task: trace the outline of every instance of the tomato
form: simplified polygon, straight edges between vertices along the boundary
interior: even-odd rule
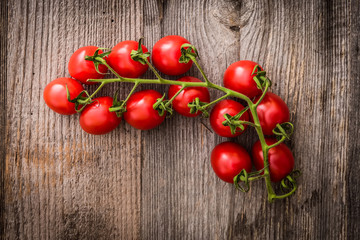
[[[252,167],[250,155],[248,153],[242,146],[236,143],[232,142],[224,142],[217,145],[213,150],[211,154],[211,164],[214,171],[219,178],[226,182],[233,183],[233,178],[237,175],[244,169],[248,172],[250,172]]]
[[[241,60],[230,65],[226,70],[224,74],[223,82],[225,87],[243,94],[247,96],[252,99],[256,96],[261,94],[262,92],[257,86],[256,82],[253,79],[252,73],[256,65],[259,65],[255,62],[246,60]]]
[[[97,135],[105,134],[115,129],[121,122],[121,118],[118,118],[115,112],[110,112],[109,109],[113,103],[113,98],[106,96],[104,97],[100,97],[93,99],[93,102],[85,107],[80,116],[80,124],[83,130],[88,133],[92,134]]]
[[[237,132],[234,134],[232,134],[229,126],[225,126],[222,124],[224,120],[225,122],[224,114],[229,114],[232,116],[234,116],[242,110],[244,109],[244,106],[237,102],[229,99],[226,99],[221,101],[215,105],[210,114],[210,123],[214,131],[219,135],[223,137],[235,137],[240,135],[244,132],[248,125],[244,125],[245,129],[242,132],[240,128],[237,128]],[[239,120],[247,121],[249,120],[249,116],[248,112],[245,112],[241,117]]]
[[[205,87],[186,87],[173,101],[172,103],[174,110],[181,114],[182,115],[189,117],[193,117],[197,116],[202,113],[201,112],[195,113],[190,113],[190,109],[188,106],[189,103],[192,103],[197,97],[202,102],[210,102],[210,95],[208,89]],[[168,94],[168,98],[170,99],[181,89],[181,85],[172,85],[169,87]],[[178,80],[178,81],[187,82],[200,82],[202,81],[197,78],[193,77],[183,77],[179,79]]]
[[[291,150],[283,143],[270,149],[268,153],[269,168],[270,172],[271,181],[275,182],[279,182],[284,178],[291,173],[294,167],[294,159]],[[257,141],[254,145],[252,149],[252,155],[255,167],[258,170],[264,168],[263,155],[260,141]],[[277,142],[277,140],[273,138],[266,138],[265,140],[268,145],[271,145]]]
[[[45,87],[43,95],[45,102],[48,106],[50,108],[54,111],[60,114],[67,115],[75,114],[76,112],[75,108],[75,104],[68,101],[67,96],[66,86],[68,87],[71,99],[77,97],[84,89],[82,85],[74,79],[71,78],[67,78],[59,78],[52,81]]]
[[[138,50],[138,42],[130,40],[126,41],[123,41],[114,46],[110,54],[108,55],[107,62],[120,76],[130,78],[138,78],[146,72],[148,68],[147,64],[143,65],[142,63],[135,61],[131,59],[131,55],[132,50]],[[141,45],[144,53],[149,50],[143,45]]]
[[[289,110],[285,102],[278,96],[271,92],[267,92],[264,97],[260,104],[258,105],[257,109],[257,113],[259,118],[260,124],[265,135],[271,135],[273,134],[272,130],[276,127],[276,125],[281,123],[288,122],[290,118]],[[259,97],[258,97],[253,101],[256,102]]]
[[[93,46],[87,46],[85,47],[79,48],[78,50],[74,52],[70,58],[68,65],[68,69],[71,76],[76,79],[85,84],[91,85],[92,84],[97,84],[94,82],[87,82],[88,79],[100,79],[104,78],[105,74],[108,70],[106,66],[101,64],[99,65],[98,69],[102,74],[98,73],[95,68],[94,63],[91,61],[85,60],[85,56],[92,56],[98,48],[99,47]],[[102,52],[100,49],[99,51],[100,55]]]
[[[155,128],[163,122],[166,114],[162,116],[159,115],[158,111],[153,108],[153,105],[156,103],[157,99],[163,97],[160,93],[154,90],[143,90],[132,94],[127,102],[126,107],[126,111],[123,115],[125,121],[135,128],[143,130],[147,130]]]
[[[153,48],[152,55],[152,61],[155,67],[161,72],[168,75],[178,75],[183,74],[188,71],[191,67],[192,61],[187,62],[189,63],[178,63],[181,56],[181,49],[180,49],[182,45],[189,42],[188,40],[180,36],[175,35],[171,35],[162,38],[157,42],[155,44]]]

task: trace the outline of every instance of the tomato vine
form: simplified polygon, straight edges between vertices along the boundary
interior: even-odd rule
[[[270,171],[269,151],[274,148],[280,147],[283,142],[290,137],[293,132],[294,128],[290,122],[276,123],[276,127],[272,131],[277,138],[275,142],[267,143],[257,109],[265,98],[271,83],[270,79],[266,76],[266,72],[260,66],[255,65],[252,70],[251,77],[254,82],[261,93],[255,100],[240,92],[232,89],[215,84],[209,80],[197,60],[199,56],[197,49],[192,45],[181,39],[181,45],[180,49],[181,55],[177,62],[187,64],[194,63],[203,77],[204,81],[181,81],[181,79],[176,81],[163,78],[149,61],[150,54],[141,43],[143,39],[139,39],[137,50],[132,50],[130,54],[131,59],[138,64],[144,65],[152,71],[155,75],[157,79],[151,79],[131,78],[122,76],[110,66],[106,59],[111,53],[111,51],[103,53],[99,48],[90,56],[86,56],[84,60],[93,61],[95,71],[101,75],[104,71],[99,71],[99,68],[103,69],[108,68],[117,78],[104,79],[100,77],[97,79],[88,79],[87,83],[100,83],[97,89],[91,94],[84,90],[79,89],[80,92],[77,97],[71,98],[68,87],[66,87],[68,101],[75,105],[75,110],[79,112],[84,110],[87,105],[95,103],[93,98],[106,84],[118,82],[126,82],[134,84],[133,88],[124,100],[119,101],[117,92],[115,95],[112,106],[109,106],[108,100],[106,106],[110,113],[121,117],[127,111],[126,107],[132,96],[141,94],[133,93],[140,84],[151,84],[178,85],[178,91],[174,93],[169,100],[165,100],[165,95],[158,97],[150,106],[159,113],[161,118],[166,113],[172,114],[172,103],[177,96],[188,87],[202,87],[215,89],[224,93],[224,95],[210,102],[201,102],[198,97],[192,102],[188,104],[191,114],[202,112],[205,117],[209,116],[208,111],[212,105],[216,104],[229,97],[234,97],[242,100],[246,102],[247,106],[239,108],[239,112],[233,116],[224,113],[222,126],[229,126],[232,134],[242,131],[248,126],[255,128],[261,147],[263,164],[263,168],[253,172],[249,172],[244,169],[233,178],[233,182],[236,188],[244,193],[250,190],[250,182],[264,178],[268,194],[268,200],[271,202],[277,199],[285,198],[293,194],[297,188],[296,177],[301,173],[297,170],[290,172],[286,177],[281,180],[281,186],[287,192],[279,195],[275,193],[271,180]],[[246,117],[249,111],[252,121],[242,118],[245,113]],[[112,120],[115,124],[110,128],[115,128],[119,121]],[[137,68],[145,69],[138,65]],[[111,56],[116,59],[119,56]],[[114,118],[110,114],[108,118]],[[159,92],[154,94],[160,96]]]

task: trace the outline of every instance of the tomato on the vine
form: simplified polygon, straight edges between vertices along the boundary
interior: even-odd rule
[[[211,164],[214,171],[219,178],[226,182],[233,183],[233,178],[237,175],[244,169],[248,172],[250,172],[252,167],[250,155],[248,153],[242,146],[236,143],[232,142],[224,142],[217,145],[213,150],[211,154]]]
[[[73,99],[79,95],[84,89],[82,85],[77,81],[75,79],[62,77],[64,78],[58,78],[52,81],[45,87],[43,95],[45,102],[48,106],[50,108],[54,111],[60,114],[67,115],[75,114],[76,112],[75,108],[75,104],[68,101],[67,96],[66,86],[67,86],[70,94],[70,98]]]
[[[113,48],[111,52],[107,58],[107,62],[120,76],[130,78],[138,78],[146,72],[148,68],[148,64],[143,64],[139,62],[132,59],[131,54],[132,50],[138,50],[138,42],[130,40],[120,42],[115,46]],[[144,53],[149,51],[144,45],[141,45],[142,50]]]
[[[74,52],[70,58],[68,65],[68,69],[71,76],[76,79],[85,84],[91,85],[92,84],[96,84],[96,82],[87,82],[88,79],[103,79],[108,69],[105,65],[101,64],[98,66],[98,70],[102,73],[97,72],[95,66],[93,62],[85,59],[86,56],[93,56],[98,47],[94,46],[86,46],[80,48]],[[99,49],[99,54],[103,53]]]
[[[178,96],[176,96],[172,103],[174,110],[183,116],[192,117],[198,116],[202,112],[194,113],[190,113],[190,109],[188,106],[188,104],[193,102],[197,97],[200,101],[209,103],[210,101],[210,95],[208,89],[205,87],[186,87],[186,88],[182,90]],[[179,85],[172,85],[169,87],[168,94],[168,98],[171,99],[182,87]],[[201,82],[201,80],[197,78],[188,76],[179,79],[176,81],[189,82]]]
[[[230,65],[226,70],[224,74],[223,82],[225,87],[243,94],[252,99],[256,96],[261,94],[262,92],[257,86],[256,82],[254,81],[252,73],[257,63],[252,61],[246,60],[241,60]]]
[[[161,72],[168,75],[179,75],[184,73],[188,71],[191,67],[193,61],[189,61],[188,63],[178,63],[181,56],[181,49],[180,49],[182,45],[189,42],[188,40],[180,36],[175,35],[171,35],[162,38],[157,42],[155,44],[152,51],[152,61],[155,67]]]
[[[271,181],[275,182],[279,182],[284,178],[291,173],[294,167],[294,160],[293,155],[290,149],[283,143],[282,143],[270,149],[269,148],[268,157],[270,175]],[[263,154],[260,141],[257,141],[254,145],[252,149],[252,154],[255,167],[258,170],[264,169]],[[266,138],[265,140],[267,145],[271,145],[277,142],[277,140],[273,138]]]
[[[265,135],[273,135],[273,130],[277,124],[282,124],[280,123],[288,122],[290,118],[289,110],[286,104],[280,97],[273,93],[267,92],[257,108],[257,113],[259,118],[260,124]],[[259,98],[258,96],[254,101],[255,104]]]
[[[117,117],[116,112],[110,112],[109,109],[113,104],[113,98],[106,96],[100,97],[93,99],[93,102],[85,107],[80,116],[80,124],[83,130],[88,133],[92,134],[97,135],[105,134],[115,129],[121,122],[121,118]]]
[[[162,116],[159,115],[158,111],[153,108],[153,106],[157,100],[163,96],[160,93],[154,90],[142,90],[131,95],[126,104],[126,111],[123,115],[125,121],[135,128],[142,130],[147,130],[155,128],[163,122],[165,118],[166,113]]]
[[[248,125],[244,125],[244,129],[243,131],[239,128],[238,128],[236,133],[232,134],[229,126],[224,126],[222,123],[225,121],[224,114],[230,114],[228,115],[234,116],[240,112],[244,109],[243,105],[233,100],[227,99],[221,101],[214,106],[210,114],[210,123],[214,131],[219,135],[223,137],[235,137],[240,135],[246,130],[247,126]],[[240,117],[239,121],[240,120],[247,121],[249,120],[249,115],[247,111]]]

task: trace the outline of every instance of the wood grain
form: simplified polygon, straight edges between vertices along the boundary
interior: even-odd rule
[[[91,1],[87,0],[39,1],[14,0],[11,4],[1,0],[0,51],[1,108],[6,114],[1,114],[0,209],[1,238],[6,239],[360,239],[359,159],[360,151],[360,104],[360,55],[359,51],[360,5],[358,0],[318,0],[306,1],[246,0],[170,1],[160,0],[137,1],[121,0]],[[250,192],[246,194],[235,191],[231,185],[221,182],[212,171],[209,159],[212,147],[228,139],[217,136],[201,124],[209,125],[208,120],[199,118],[189,119],[176,115],[154,130],[140,132],[123,123],[113,133],[103,136],[90,136],[79,129],[78,116],[60,116],[49,110],[42,99],[42,92],[46,84],[57,77],[68,76],[67,63],[71,54],[80,46],[93,45],[110,48],[120,41],[145,37],[145,44],[150,51],[157,40],[172,33],[184,36],[197,46],[201,57],[200,62],[211,81],[221,85],[224,71],[231,63],[243,58],[259,62],[267,71],[273,83],[271,91],[281,96],[288,104],[295,127],[295,133],[290,145],[296,160],[296,167],[302,170],[298,191],[291,198],[270,204],[266,201],[266,192],[263,182],[254,183]],[[123,97],[131,88],[131,84],[116,84],[105,88],[100,95],[112,95],[118,88]],[[234,140],[250,150],[257,137],[253,130]],[[162,92],[167,91],[167,86],[140,86],[140,89],[153,88]],[[193,67],[188,74],[201,78],[199,72]],[[212,98],[219,97],[222,93],[211,91]],[[155,77],[149,72],[144,77]]]
[[[5,219],[5,190],[4,192],[5,184],[5,166],[6,148],[4,136],[5,136],[6,122],[6,102],[7,80],[6,82],[7,74],[7,28],[8,12],[7,5],[5,1],[1,1],[0,4],[0,56],[2,60],[0,63],[0,69],[3,71],[0,71],[0,98],[1,96],[0,104],[0,108],[2,113],[0,116],[0,132],[1,136],[0,145],[0,237],[3,237],[5,233],[4,231]]]
[[[9,8],[9,34],[7,76],[7,125],[6,143],[7,147],[5,175],[6,179],[5,238],[61,239],[98,239],[139,238],[140,234],[140,142],[141,133],[127,126],[121,125],[122,131],[116,131],[106,136],[89,136],[79,128],[78,116],[64,117],[56,114],[48,109],[42,99],[42,92],[46,84],[57,77],[69,76],[66,64],[71,54],[79,47],[88,45],[111,46],[124,39],[135,39],[140,35],[142,7],[139,1],[110,1],[106,2],[92,1],[15,1]],[[108,86],[101,94],[111,94],[118,87],[123,95],[129,90],[129,86]]]

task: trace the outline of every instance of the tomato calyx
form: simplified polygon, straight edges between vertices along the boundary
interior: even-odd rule
[[[138,42],[138,49],[136,50],[132,50],[130,54],[132,60],[139,62],[144,65],[148,64],[148,60],[146,60],[150,57],[150,53],[149,52],[145,52],[145,54],[142,49],[142,43],[143,37],[141,37]]]
[[[244,192],[248,192],[250,189],[250,187],[248,175],[247,171],[244,168],[239,174],[234,177],[234,184],[236,189],[241,191]],[[238,183],[243,182],[245,186],[245,188],[241,185]]]
[[[118,100],[118,96],[119,90],[117,90],[114,95],[113,99],[113,103],[111,107],[109,108],[109,112],[115,112],[117,117],[119,118],[122,117],[123,113],[126,112],[126,101],[124,100]]]
[[[293,124],[290,122],[284,122],[286,123],[277,124],[275,128],[274,127],[273,132],[277,139],[279,140],[283,138],[290,140],[290,136],[293,134],[294,128]]]
[[[188,43],[184,43],[186,44],[181,45],[181,56],[179,60],[179,63],[187,63],[192,60],[194,60],[196,57],[200,57],[199,56],[197,49],[192,45]]]
[[[241,132],[245,130],[245,124],[250,125],[252,125],[252,123],[245,121],[240,120],[241,116],[250,108],[247,106],[237,114],[234,116],[229,115],[231,114],[224,114],[225,121],[222,122],[222,125],[227,126],[229,126],[230,130],[233,135],[237,133],[237,132]],[[240,128],[240,130],[237,129]]]
[[[67,100],[70,102],[75,104],[75,111],[77,112],[81,112],[88,104],[92,103],[91,97],[90,97],[89,93],[85,90],[81,91],[75,98],[71,99],[70,94],[70,92],[67,85],[66,86]]]
[[[274,193],[268,195],[269,202],[273,202],[274,199],[283,199],[288,197],[294,193],[297,189],[298,186],[297,185],[296,178],[300,176],[301,174],[300,170],[293,170],[290,174],[283,179],[281,181],[280,187],[283,193],[285,194],[281,195],[277,195]]]
[[[102,64],[107,66],[106,62],[103,58],[107,56],[112,52],[110,51],[99,54],[99,51],[108,48],[99,48],[95,51],[94,55],[90,56],[85,56],[85,60],[92,61],[94,63],[95,69],[99,74],[107,74],[105,73],[101,73],[103,72],[99,71],[99,65]]]
[[[297,187],[296,178],[297,178],[301,175],[301,171],[299,170],[294,170],[287,176],[283,179],[281,180],[281,184],[280,186],[282,191],[285,192],[291,191],[295,189],[295,191]]]
[[[202,103],[198,97],[194,99],[193,102],[188,104],[189,109],[190,107],[190,112],[191,114],[195,114],[199,112],[199,111],[202,112],[204,118],[208,118],[209,117],[209,113],[207,109],[209,105],[209,103],[203,102]]]
[[[271,80],[266,76],[266,71],[262,70],[260,66],[258,65],[256,65],[253,70],[252,74],[251,75],[253,76],[253,80],[256,82],[258,89],[262,90],[265,88],[267,81],[269,85],[268,87],[270,87],[272,83],[271,84]]]
[[[248,192],[250,189],[250,184],[249,182],[257,179],[265,177],[265,176],[261,174],[264,172],[265,168],[264,166],[264,168],[258,171],[248,173],[244,168],[239,174],[235,176],[233,180],[235,188],[240,191],[244,192]],[[244,184],[239,184],[242,183]]]
[[[173,114],[173,110],[171,106],[171,102],[168,101],[170,100],[164,100],[165,96],[165,93],[160,99],[159,97],[155,103],[154,102],[153,109],[157,110],[160,116],[163,116],[166,112],[169,113],[168,117],[169,117]]]

